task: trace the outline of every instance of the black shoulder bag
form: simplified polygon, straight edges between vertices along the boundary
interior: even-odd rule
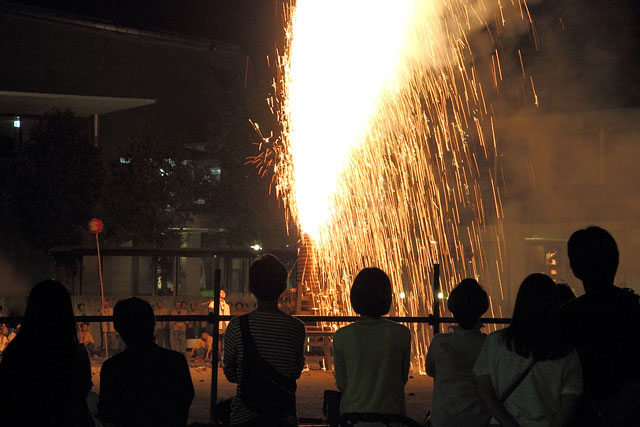
[[[296,383],[295,379],[288,378],[280,373],[267,361],[261,357],[249,329],[248,315],[241,315],[239,319],[243,343],[242,376],[240,384],[240,398],[246,407],[262,415],[273,417],[282,417],[296,414],[296,403],[295,399]]]

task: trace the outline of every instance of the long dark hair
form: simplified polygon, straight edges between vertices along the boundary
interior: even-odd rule
[[[528,276],[522,283],[518,292],[511,323],[505,331],[505,342],[508,349],[525,358],[532,356],[535,360],[554,360],[566,356],[572,347],[563,339],[556,324],[558,309],[558,302],[555,283],[550,277],[544,274],[536,273]]]
[[[15,345],[28,346],[32,345],[40,351],[67,349],[74,351],[78,343],[76,327],[70,295],[67,289],[60,283],[54,280],[44,280],[35,285],[30,292],[21,329],[14,341]]]

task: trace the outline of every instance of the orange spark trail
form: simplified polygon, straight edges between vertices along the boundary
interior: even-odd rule
[[[298,0],[287,12],[286,47],[279,61],[279,76],[274,85],[279,94],[270,104],[282,126],[281,139],[266,146],[254,161],[264,168],[273,170],[273,187],[285,206],[288,217],[313,241],[320,280],[309,293],[319,314],[352,314],[348,295],[353,278],[363,267],[378,266],[390,275],[396,297],[393,314],[417,316],[430,314],[434,300],[430,284],[434,263],[441,264],[442,289],[447,293],[462,277],[477,277],[494,297],[503,293],[500,275],[503,263],[502,204],[492,168],[497,151],[491,108],[487,107],[467,36],[472,28],[486,28],[493,43],[493,35],[482,15],[498,17],[498,22],[505,26],[505,8],[522,8],[521,2],[507,4],[457,0],[395,0],[391,7],[388,0]],[[428,327],[411,325],[414,338],[414,366],[423,371],[426,349],[431,336]],[[496,90],[503,77],[498,48],[491,54],[493,83]],[[526,3],[523,19],[531,20]],[[491,203],[491,213],[484,212],[484,204]],[[490,189],[483,188],[482,182],[490,183]],[[494,150],[487,148],[489,137]],[[487,241],[496,242],[486,249]]]

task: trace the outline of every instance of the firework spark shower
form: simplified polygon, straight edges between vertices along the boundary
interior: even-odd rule
[[[501,231],[502,209],[494,162],[497,151],[490,105],[485,101],[482,72],[475,67],[468,37],[476,28],[489,27],[485,18],[491,15],[500,26],[506,25],[502,5],[479,1],[404,0],[388,1],[366,0],[299,0],[287,10],[286,44],[275,85],[278,94],[271,104],[282,126],[281,139],[264,145],[258,160],[262,167],[272,169],[274,189],[287,208],[288,215],[312,241],[321,281],[308,289],[320,314],[351,314],[348,294],[353,277],[363,267],[378,266],[390,274],[396,295],[394,312],[399,315],[429,315],[434,299],[429,284],[434,262],[440,263],[445,291],[463,277],[475,277],[491,291],[494,302],[500,298],[503,243]],[[425,327],[413,325],[415,366],[421,368],[431,332]],[[497,49],[491,62],[489,90],[497,91],[501,73]],[[517,0],[508,6],[521,11],[521,18],[526,21],[526,4]]]

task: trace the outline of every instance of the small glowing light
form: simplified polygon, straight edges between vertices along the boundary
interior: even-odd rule
[[[21,123],[19,117],[18,119],[13,121],[13,124],[14,128],[19,128],[21,127]]]
[[[439,293],[438,291],[437,297],[439,300],[443,300],[444,298],[444,294],[441,290]]]
[[[433,244],[437,244],[437,241],[433,240],[431,240],[430,243]]]
[[[403,299],[405,299],[405,292],[401,292],[400,294],[400,298]]]
[[[255,245],[250,246],[250,248],[256,251],[258,251],[262,250],[262,246],[258,244],[253,244]]]

